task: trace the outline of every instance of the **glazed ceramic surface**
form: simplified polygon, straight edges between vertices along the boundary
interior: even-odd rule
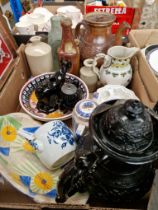
[[[54,15],[45,8],[43,8],[37,7],[39,8],[35,8],[33,12],[29,14],[26,14],[20,17],[19,21],[21,24],[30,23],[34,26],[35,31],[49,31],[51,27],[50,20],[50,18]]]
[[[25,112],[26,112],[34,118],[38,120],[45,121],[50,121],[56,119],[61,120],[65,120],[71,118],[72,114],[72,112],[63,113],[61,110],[56,110],[56,111],[49,114],[41,113],[40,113],[36,107],[38,101],[36,96],[35,95],[35,88],[45,80],[49,79],[54,73],[46,73],[35,77],[31,79],[25,84],[21,90],[19,98],[20,102],[21,105]],[[79,83],[79,88],[81,93],[82,99],[85,99],[89,97],[89,94],[88,89],[85,83],[80,79],[74,75],[67,73],[66,76],[66,81],[71,83],[71,81],[77,80]]]
[[[75,29],[75,33],[76,37],[80,40],[79,45],[80,49],[81,59],[82,61],[88,58],[94,58],[97,53],[106,53],[108,48],[112,46],[113,44],[116,45],[122,44],[122,37],[121,37],[124,30],[130,28],[129,24],[126,23],[128,22],[123,22],[120,26],[118,30],[118,32],[115,37],[115,41],[114,42],[114,37],[111,32],[111,27],[113,23],[115,20],[115,15],[105,12],[99,13],[101,12],[90,12],[92,13],[85,14],[82,22],[78,23]]]
[[[156,76],[158,76],[158,65],[157,61],[158,53],[158,45],[156,44],[154,45],[150,45],[143,49],[142,48],[142,53],[143,53],[147,61],[151,68],[151,69]]]
[[[139,165],[152,162],[157,159],[158,151],[158,145],[157,141],[158,137],[157,130],[158,117],[155,112],[144,105],[144,104],[137,100],[130,99],[128,100],[114,100],[100,104],[93,112],[91,116],[90,123],[90,132],[93,137],[99,146],[103,148],[106,153],[112,157],[124,162],[131,164]]]
[[[25,52],[26,56],[31,72],[33,76],[36,76],[45,72],[51,72],[53,69],[53,62],[52,53],[50,45],[49,45],[45,43],[40,41],[41,39],[41,37],[39,36],[33,36],[35,37],[31,37],[30,40],[32,43],[27,44],[26,49],[25,47]]]
[[[46,123],[42,125],[36,130],[34,134],[30,133],[27,129],[20,129],[18,133],[27,137],[28,137],[28,141],[30,144],[35,150],[37,155],[41,161],[47,168],[52,169],[57,169],[61,167],[67,163],[74,155],[74,151],[76,147],[75,141],[74,140],[72,131],[68,128],[66,124],[61,121],[57,120],[53,120],[53,121]]]
[[[28,22],[17,22],[15,25],[16,30],[21,34],[26,35],[34,35],[35,34],[34,25],[32,23]]]
[[[65,16],[71,18],[72,22],[72,28],[75,28],[77,24],[81,21],[82,21],[83,17],[82,13],[81,13],[80,9],[74,6],[68,5],[70,6],[66,6],[60,7],[57,9],[57,14],[60,15]]]
[[[80,77],[86,84],[88,86],[89,92],[94,92],[96,90],[97,86],[98,78],[96,74],[94,73],[93,68],[94,62],[93,64],[94,60],[92,59],[87,59],[83,61],[84,65],[85,66],[81,67],[80,72]],[[95,68],[97,68],[96,65]]]
[[[104,58],[104,62],[102,66],[101,65],[100,70],[98,73],[94,67],[94,72],[98,75],[100,80],[102,84],[106,84],[119,85],[127,86],[130,82],[132,78],[132,68],[130,64],[130,60],[139,50],[139,48],[134,48],[136,47],[130,48],[129,48],[122,46],[116,46],[109,48],[107,52],[107,55],[105,55],[101,53],[96,55],[95,61],[96,61],[101,58]]]
[[[105,86],[98,89],[97,90],[97,91],[93,93],[93,100],[98,104],[112,100],[121,99],[135,99],[139,100],[138,98],[133,91],[121,85],[105,85]]]
[[[13,114],[2,116],[0,116],[0,170],[2,175],[16,188],[23,193],[34,199],[35,201],[40,202],[50,203],[55,203],[56,189],[56,184],[58,180],[59,175],[61,174],[62,170],[51,171],[46,168],[39,160],[35,153],[34,148],[30,145],[26,139],[18,135],[18,130],[23,128],[33,132],[35,130],[41,125],[37,122],[30,118],[28,115],[20,113],[13,113]],[[86,194],[80,196],[76,194],[74,198],[67,203],[75,203],[75,202],[83,204],[87,201],[88,195]]]

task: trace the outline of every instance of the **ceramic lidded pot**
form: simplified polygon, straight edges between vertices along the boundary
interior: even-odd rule
[[[151,188],[154,176],[154,168],[153,163],[158,157],[158,134],[157,129],[158,121],[158,117],[154,111],[146,107],[138,100],[131,99],[129,100],[115,100],[100,104],[92,113],[90,118],[89,125],[90,128],[89,133],[82,137],[77,145],[75,158],[71,169],[64,174],[62,174],[69,178],[65,181],[65,176],[61,177],[58,186],[58,192],[57,201],[63,201],[68,196],[72,196],[73,192],[87,191],[96,198],[101,198],[101,200],[115,202],[131,202],[142,198]],[[69,174],[73,175],[72,179]]]
[[[105,102],[96,108],[92,114],[90,126],[92,134],[96,142],[105,150],[107,154],[121,161],[132,164],[143,164],[152,162],[157,159],[158,151],[158,136],[156,130],[156,125],[158,122],[156,115],[153,111],[146,107],[139,101],[132,99],[127,100],[122,100],[107,102],[105,107]],[[101,128],[98,130],[98,126]]]
[[[30,43],[26,46],[25,51],[26,56],[31,72],[33,76],[36,76],[43,73],[47,72],[51,72],[53,67],[53,63],[51,47],[47,44],[43,42],[41,42],[41,37],[39,36],[35,36],[30,38],[31,43]]]

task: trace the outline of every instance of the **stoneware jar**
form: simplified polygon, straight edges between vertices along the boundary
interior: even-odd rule
[[[98,76],[102,84],[120,85],[127,86],[130,82],[132,78],[132,68],[130,64],[130,61],[133,56],[139,51],[139,48],[133,47],[134,48],[129,48],[122,46],[115,46],[110,48],[109,48],[106,55],[102,53],[97,54],[94,60],[94,66],[93,70],[95,71]],[[96,63],[95,63],[99,58],[104,58],[104,62],[102,66],[100,67],[100,71],[96,71],[96,69],[95,67]]]
[[[97,67],[96,66],[97,62],[94,62],[94,60],[89,58],[89,59],[84,60],[84,65],[85,66],[81,67],[80,72],[80,77],[86,84],[88,86],[89,92],[94,92],[96,90],[97,86],[98,77],[97,76],[94,72],[93,69],[93,65],[95,65],[94,69],[95,68],[97,68],[96,71],[99,71]]]
[[[35,37],[31,37],[30,41],[32,42],[28,44],[25,49],[25,52],[30,69],[33,76],[36,76],[43,73],[47,72],[51,72],[52,70],[53,64],[51,48],[49,45],[43,42],[41,42],[41,37],[39,36],[33,36]]]

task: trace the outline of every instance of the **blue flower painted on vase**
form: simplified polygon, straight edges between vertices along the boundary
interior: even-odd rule
[[[60,144],[62,149],[66,147],[66,146],[68,142],[71,146],[72,145],[74,144],[74,140],[72,132],[70,130],[63,122],[57,121],[58,122],[53,122],[53,125],[51,131],[48,132],[47,137],[49,144],[55,143],[56,144]],[[61,142],[62,140],[62,144]]]

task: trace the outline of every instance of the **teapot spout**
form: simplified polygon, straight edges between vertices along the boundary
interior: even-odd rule
[[[131,26],[128,24],[130,23],[128,23],[124,21],[124,22],[121,23],[119,27],[115,36],[114,46],[115,45],[122,45],[122,38],[125,30],[130,29],[131,29]]]

